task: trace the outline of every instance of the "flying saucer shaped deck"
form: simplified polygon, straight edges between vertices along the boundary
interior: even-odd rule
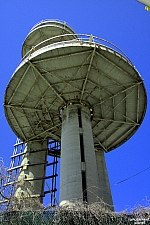
[[[61,121],[60,119],[61,109],[69,104],[74,104],[76,103],[88,105],[92,115],[92,126],[95,149],[101,149],[107,152],[119,146],[132,136],[139,127],[144,117],[146,109],[146,93],[142,79],[137,71],[129,61],[121,54],[111,48],[92,41],[88,41],[78,37],[70,30],[68,37],[64,40],[60,39],[55,42],[45,42],[45,46],[40,46],[38,41],[38,48],[31,50],[31,43],[29,55],[24,49],[23,55],[28,54],[17,68],[12,77],[6,89],[4,105],[7,119],[12,129],[19,138],[26,142],[36,139],[46,139],[50,137],[59,142],[61,138]],[[39,26],[34,29],[38,31]],[[30,35],[28,39],[30,43]]]

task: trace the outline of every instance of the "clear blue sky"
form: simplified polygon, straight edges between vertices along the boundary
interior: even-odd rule
[[[7,85],[13,73],[21,59],[21,50],[23,41],[30,30],[35,24],[44,19],[59,19],[65,21],[78,33],[83,33],[92,34],[101,37],[110,41],[123,50],[130,59],[140,73],[144,81],[149,99],[150,91],[150,12],[145,11],[143,5],[134,0],[113,1],[111,0],[70,0],[9,0],[5,1],[1,0],[0,3],[0,132],[1,136],[0,145],[0,156],[3,157],[6,166],[9,166],[10,159],[9,158],[13,150],[13,145],[16,141],[16,137],[11,130],[7,122],[4,114],[3,103],[4,93]],[[144,203],[143,199],[150,198],[150,169],[128,180],[117,185],[115,184],[149,167],[150,167],[150,118],[150,108],[148,104],[147,112],[144,121],[139,129],[131,139],[120,147],[106,155],[107,166],[111,185],[113,199],[116,211],[134,207],[138,204]]]

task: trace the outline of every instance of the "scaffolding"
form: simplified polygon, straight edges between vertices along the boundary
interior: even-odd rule
[[[25,154],[27,153],[23,150],[25,150],[26,144],[22,142],[18,137],[15,144],[14,143],[14,148],[12,156],[10,157],[11,159],[10,165],[8,169],[6,169],[0,177],[1,189],[0,191],[1,195],[0,199],[0,203],[5,202],[9,199],[15,194],[16,186],[18,182],[18,178],[20,171],[20,169],[24,166],[20,163],[22,163],[22,159]],[[60,143],[55,141],[49,138],[48,143],[48,148],[46,149],[47,153],[46,172],[45,177],[43,178],[38,178],[41,179],[45,179],[44,196],[39,196],[44,198],[46,194],[50,194],[50,200],[49,205],[52,206],[56,206],[57,202],[56,198],[57,188],[58,167],[58,162],[59,162],[58,158],[60,158]],[[41,150],[37,150],[37,151],[32,152],[33,154]]]

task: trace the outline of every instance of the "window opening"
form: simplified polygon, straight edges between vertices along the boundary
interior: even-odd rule
[[[82,123],[81,112],[81,108],[78,108],[78,115],[79,127],[82,128]]]
[[[84,148],[83,138],[83,134],[80,134],[80,146],[81,158],[81,162],[85,162]]]
[[[86,181],[86,176],[85,171],[82,171],[82,185],[83,197],[83,201],[86,201],[87,203],[87,194]]]

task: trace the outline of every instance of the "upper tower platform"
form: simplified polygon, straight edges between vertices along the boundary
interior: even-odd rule
[[[126,55],[118,48],[109,42],[94,36],[83,34],[76,34],[66,23],[58,21],[43,21],[33,27],[23,43],[22,52],[22,60],[13,75],[6,89],[4,102],[5,114],[8,121],[12,129],[19,138],[26,142],[37,139],[45,140],[50,137],[59,142],[61,138],[61,127],[62,125],[60,117],[63,109],[71,104],[85,105],[89,108],[91,115],[91,122],[95,149],[107,152],[114,149],[122,144],[132,136],[139,127],[144,117],[146,109],[147,101],[146,93],[143,81],[140,75]]]
[[[63,22],[56,20],[44,20],[46,21],[42,21],[33,27],[28,35],[25,40],[22,47],[22,57],[23,57],[27,56],[27,52],[29,54],[32,50],[35,51],[35,47],[36,45],[36,50],[50,44],[55,43],[62,41],[68,41],[73,39],[77,37],[75,33],[66,23],[67,22]]]

